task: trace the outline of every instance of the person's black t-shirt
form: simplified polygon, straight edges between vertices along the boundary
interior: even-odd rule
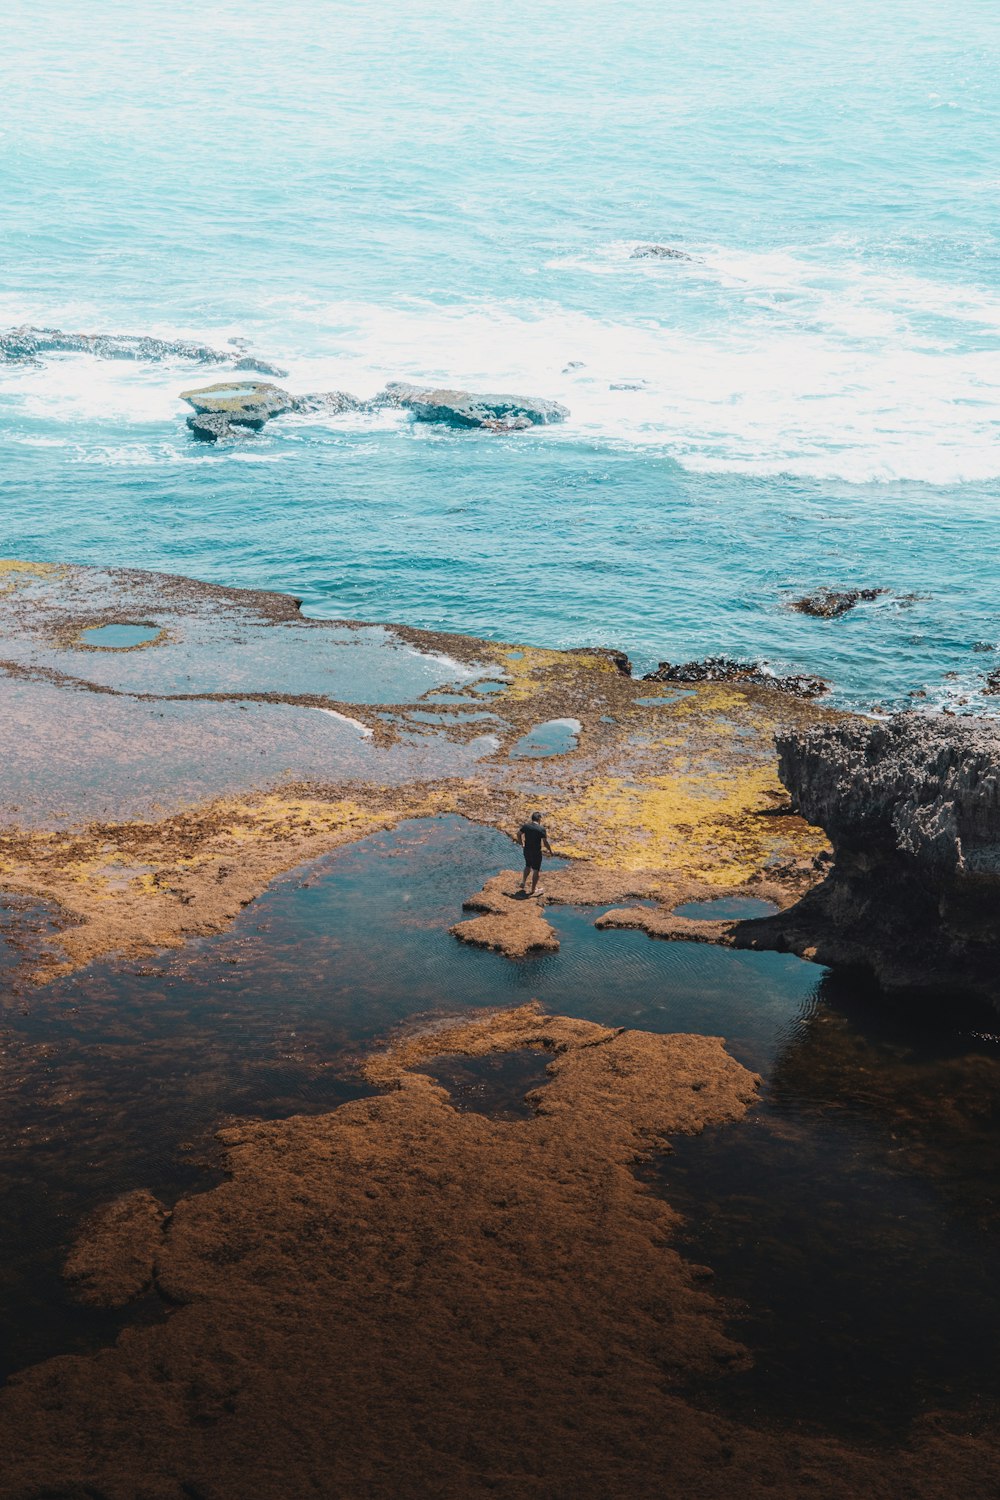
[[[526,862],[530,864],[541,860],[543,840],[547,838],[545,825],[534,822],[526,822],[521,828]]]

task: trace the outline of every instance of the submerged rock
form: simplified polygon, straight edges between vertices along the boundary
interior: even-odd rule
[[[380,402],[385,405],[394,405],[410,410],[418,421],[437,422],[461,428],[481,428],[489,430],[514,430],[564,421],[570,414],[567,408],[556,402],[540,398],[501,394],[479,394],[454,389],[418,387],[404,382],[391,382],[386,387]]]
[[[839,591],[828,588],[822,588],[809,595],[803,597],[792,602],[790,607],[797,612],[820,618],[836,618],[855,608],[858,603],[872,601],[888,592],[885,588],[868,588]]]
[[[181,398],[194,408],[194,415],[188,417],[187,422],[196,437],[210,441],[246,435],[246,430],[259,431],[270,418],[295,409],[293,397],[279,387],[264,382],[221,382],[207,387],[181,392]]]
[[[233,350],[225,351],[191,340],[165,340],[144,335],[68,333],[62,330],[23,325],[0,335],[0,361],[16,363],[34,363],[41,354],[70,352],[90,354],[98,358],[156,362],[168,359],[183,359],[206,364],[230,364],[233,368],[252,370],[280,378],[288,372],[250,355],[234,356]]]
[[[659,243],[638,244],[633,248],[630,258],[635,259],[666,259],[680,261],[692,261],[693,257],[688,253],[671,246]]]
[[[892,986],[975,990],[996,1000],[1000,987],[1000,725],[964,722],[952,716],[906,713],[881,723],[858,719],[776,736],[780,778],[791,794],[794,809],[829,835],[836,856],[829,877],[790,911],[789,947],[812,943],[820,960],[860,963],[872,968],[881,981]]]
[[[741,661],[725,657],[711,657],[678,665],[661,662],[655,671],[645,675],[642,681],[692,683],[715,682],[738,682],[761,686],[807,698],[818,697],[829,691],[829,684],[822,679],[801,674],[779,676],[772,673],[761,663],[752,661]]]

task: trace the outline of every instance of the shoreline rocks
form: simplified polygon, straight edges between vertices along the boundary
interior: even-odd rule
[[[283,368],[241,352],[247,342],[241,339],[234,350],[222,351],[197,341],[181,340],[165,340],[145,335],[68,333],[62,330],[23,325],[0,334],[0,362],[38,364],[40,355],[48,353],[87,353],[99,358],[139,361],[160,361],[170,359],[182,359],[203,364],[226,364],[235,369],[253,371],[279,378],[288,374]]]
[[[998,1003],[1000,981],[1000,725],[962,722],[951,716],[908,713],[880,722],[857,719],[776,735],[779,777],[791,794],[793,809],[828,834],[835,861],[826,879],[786,913],[757,923],[752,946],[790,948],[829,963],[855,964],[871,969],[885,987],[973,993]]]
[[[768,671],[762,662],[744,661],[718,656],[676,665],[662,661],[656,669],[643,677],[643,681],[665,683],[737,682],[770,688],[777,691],[809,699],[821,696],[829,691],[829,684],[823,679],[802,674],[777,675]]]
[[[244,383],[221,382],[214,385],[182,392],[180,397],[194,408],[194,414],[186,419],[196,438],[209,441],[245,435],[235,429],[261,430],[269,419],[294,409],[294,398],[279,387],[263,382]]]

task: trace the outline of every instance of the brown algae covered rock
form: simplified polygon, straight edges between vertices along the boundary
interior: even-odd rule
[[[484,914],[451,927],[452,934],[463,942],[499,951],[512,958],[519,958],[533,952],[558,951],[559,941],[552,926],[541,915],[542,895],[528,896],[517,887],[518,875],[506,872],[489,880],[480,893],[463,902],[464,909]]]
[[[156,1257],[162,1245],[167,1211],[159,1201],[145,1190],[136,1190],[117,1199],[95,1212],[84,1224],[64,1267],[63,1276],[71,1285],[77,1300],[99,1306],[121,1306],[142,1294],[152,1282]]]

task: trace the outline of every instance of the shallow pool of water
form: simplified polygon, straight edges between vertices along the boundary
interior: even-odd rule
[[[723,897],[708,900],[687,902],[675,908],[672,914],[689,920],[724,921],[749,920],[775,914],[779,909],[773,902],[751,897]]]
[[[577,747],[581,726],[580,721],[569,717],[547,721],[534,727],[518,740],[510,752],[510,758],[544,758],[568,753]]]
[[[81,632],[80,639],[85,645],[109,649],[123,649],[147,643],[156,639],[161,633],[160,627],[143,624],[110,624],[102,626],[92,627]]]

